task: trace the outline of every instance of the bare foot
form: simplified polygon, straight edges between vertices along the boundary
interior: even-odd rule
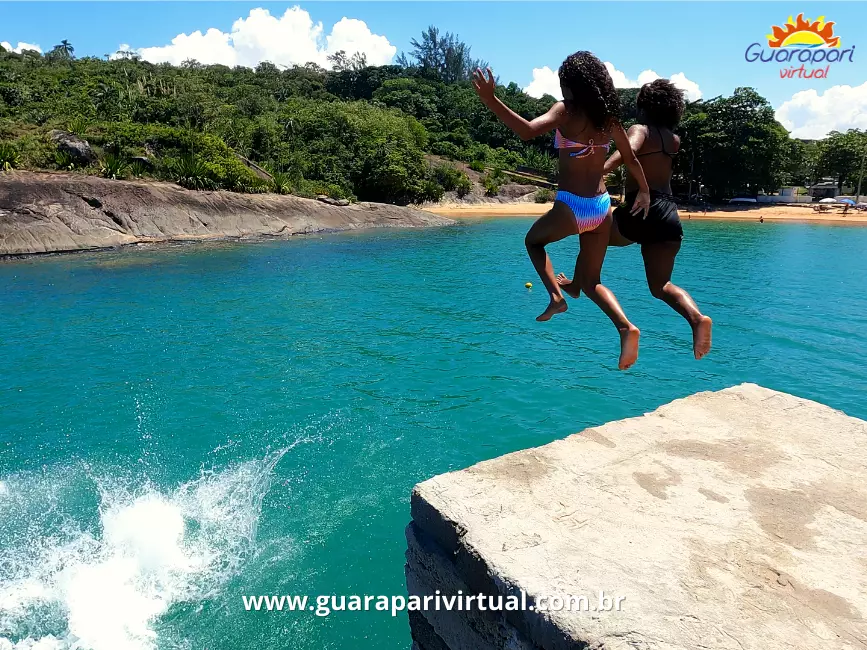
[[[552,299],[545,311],[536,318],[537,321],[542,322],[550,320],[555,315],[567,311],[568,307],[566,301],[561,298],[560,300],[554,300]]]
[[[556,280],[561,289],[574,298],[580,298],[580,287],[573,284],[572,280],[568,278],[563,273],[557,274]]]
[[[619,369],[624,370],[628,369],[637,361],[639,344],[640,332],[634,325],[628,329],[620,330],[621,346],[621,352],[618,365]]]
[[[707,316],[703,316],[697,325],[693,327],[693,332],[694,354],[696,360],[700,359],[710,351],[712,340],[712,322],[711,318]]]

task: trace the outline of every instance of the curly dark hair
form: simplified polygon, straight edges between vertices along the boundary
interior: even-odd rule
[[[680,121],[685,106],[684,95],[683,91],[675,87],[673,83],[666,79],[657,79],[652,82],[645,84],[640,90],[637,96],[636,105],[646,122],[651,125],[659,126],[674,130]]]
[[[559,78],[567,110],[583,112],[598,130],[608,130],[612,125],[612,121],[619,120],[621,107],[619,98],[610,75],[604,65],[598,58],[588,51],[579,51],[566,58],[559,69]]]

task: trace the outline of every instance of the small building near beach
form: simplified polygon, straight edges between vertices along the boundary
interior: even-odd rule
[[[837,182],[833,179],[827,178],[823,178],[821,181],[809,187],[809,193],[815,201],[824,198],[833,198],[839,195],[853,194],[853,188],[849,187],[838,188]]]
[[[813,197],[808,192],[807,188],[796,186],[783,186],[776,193],[770,194],[759,193],[756,197],[757,203],[809,203],[813,201]]]

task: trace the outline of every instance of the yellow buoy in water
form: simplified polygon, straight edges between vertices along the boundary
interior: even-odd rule
[[[527,282],[525,285],[526,288],[529,289],[533,286],[531,282]]]

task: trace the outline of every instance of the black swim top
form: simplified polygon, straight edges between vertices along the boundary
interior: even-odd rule
[[[655,127],[659,136],[661,149],[656,151],[646,152],[641,154],[637,154],[637,157],[661,153],[671,158],[673,163],[674,158],[679,152],[679,150],[674,152],[669,152],[665,149],[664,140],[661,134],[659,127]]]

